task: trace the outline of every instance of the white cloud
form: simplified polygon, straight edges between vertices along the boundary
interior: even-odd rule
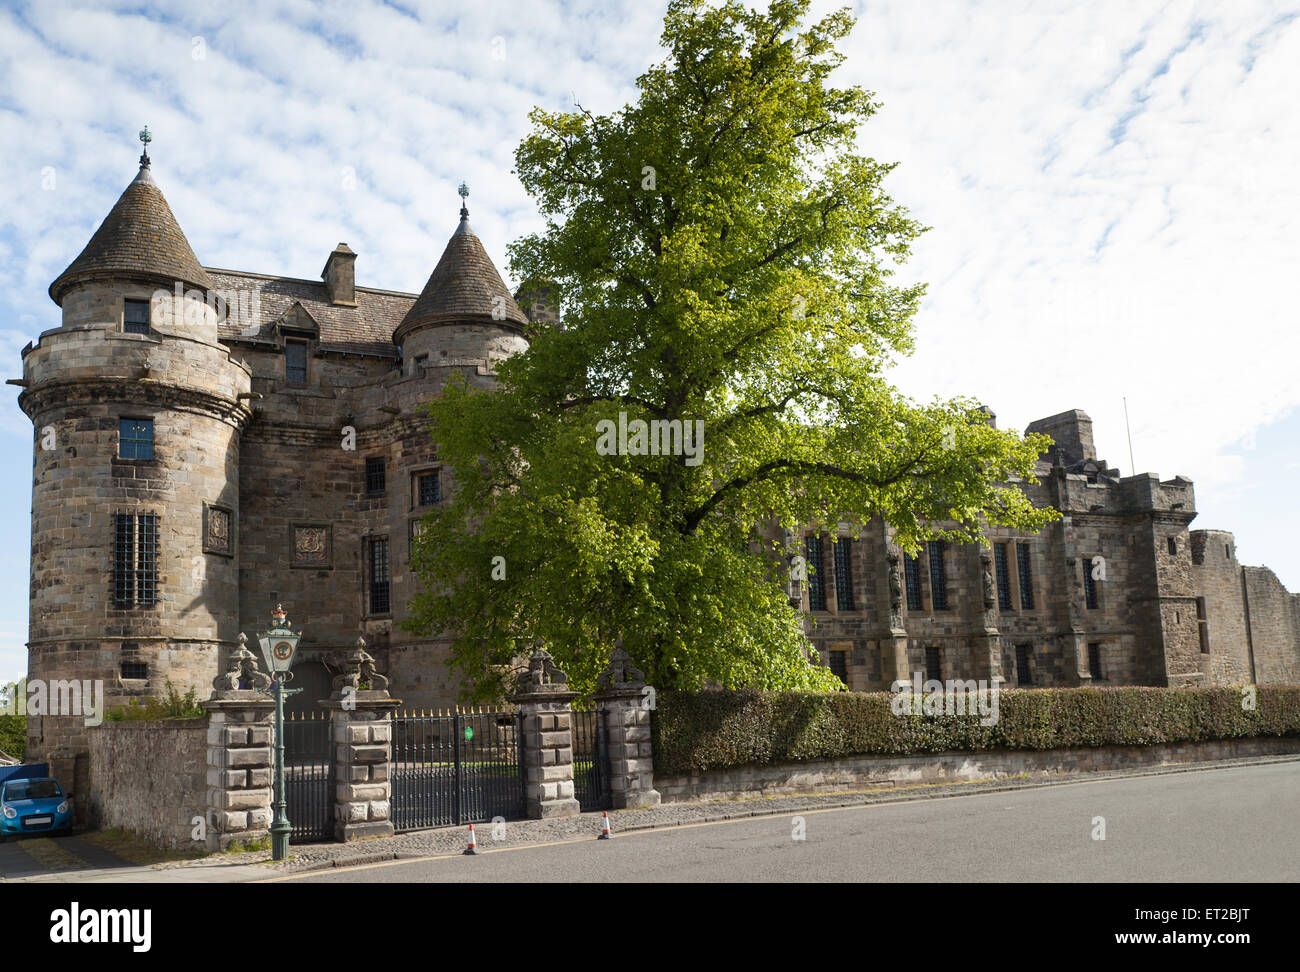
[[[876,91],[885,108],[862,132],[866,151],[900,165],[888,182],[893,195],[932,227],[901,277],[929,282],[915,354],[895,375],[911,395],[974,394],[995,409],[1004,428],[1077,406],[1093,415],[1101,455],[1129,473],[1121,398],[1127,395],[1138,468],[1194,477],[1200,501],[1217,503],[1214,525],[1230,528],[1247,503],[1288,503],[1283,483],[1246,491],[1241,440],[1300,405],[1296,301],[1289,286],[1300,252],[1300,193],[1292,170],[1300,152],[1300,114],[1293,109],[1300,66],[1300,21],[1281,4],[1033,3],[884,0],[861,5],[841,78]],[[0,186],[0,344],[18,374],[17,348],[58,321],[45,287],[76,255],[134,173],[135,131],[147,121],[155,133],[153,169],[198,256],[208,265],[315,278],[333,245],[343,239],[358,251],[359,284],[418,291],[455,226],[458,182],[468,180],[473,223],[503,273],[506,243],[542,225],[511,169],[530,107],[566,108],[576,96],[595,112],[612,111],[633,97],[635,78],[656,59],[664,3],[376,2],[361,0],[130,4],[43,1],[0,7],[0,134],[10,166]],[[30,424],[11,405],[0,422],[0,435],[11,436],[4,498],[11,511],[28,505]],[[5,585],[21,599],[26,566],[16,557]],[[56,171],[56,189],[41,190],[44,168]],[[343,189],[342,168],[356,171],[356,189]],[[1300,559],[1272,565],[1300,577]],[[9,600],[0,613],[20,615],[22,600]],[[204,59],[193,59],[195,36],[203,38]]]

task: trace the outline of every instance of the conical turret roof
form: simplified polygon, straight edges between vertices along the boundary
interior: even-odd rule
[[[214,285],[197,259],[163,195],[151,175],[149,164],[145,161],[136,177],[128,186],[81,253],[49,287],[50,295],[57,305],[71,286],[86,279],[120,276],[153,279],[170,288],[176,282],[206,290]]]
[[[462,207],[460,223],[419,296],[395,332],[395,339],[400,343],[400,335],[417,325],[461,321],[485,321],[525,328],[528,322],[469,223],[467,211]]]

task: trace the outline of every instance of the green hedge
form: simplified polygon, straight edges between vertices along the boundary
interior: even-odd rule
[[[1114,745],[1144,745],[1261,736],[1300,736],[1300,686],[1258,687],[1255,710],[1244,709],[1241,688],[1172,689],[1147,687],[1005,690],[999,694],[999,718],[995,725],[980,726],[980,715],[894,715],[890,710],[891,693],[816,693],[741,691],[661,692],[651,721],[656,773],[681,774],[748,765],[866,755],[886,755],[1005,749],[1036,750]]]

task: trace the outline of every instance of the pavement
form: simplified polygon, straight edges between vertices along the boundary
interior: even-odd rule
[[[289,861],[270,862],[269,851],[215,855],[191,861],[171,862],[144,867],[132,866],[76,837],[21,841],[0,845],[0,882],[154,882],[197,883],[254,881],[397,862],[459,857],[466,846],[467,827],[452,827],[342,844],[294,845]],[[896,804],[946,800],[957,797],[995,798],[1000,794],[1023,794],[1058,787],[1114,781],[1186,778],[1192,795],[1214,791],[1225,774],[1275,769],[1273,782],[1285,788],[1287,781],[1300,780],[1300,755],[1173,765],[1142,770],[1029,777],[952,784],[878,788],[851,792],[767,797],[662,805],[658,807],[609,812],[615,836],[730,822]],[[600,833],[602,817],[599,811],[565,819],[509,821],[496,828],[486,823],[475,826],[482,857],[501,851],[587,843]],[[391,874],[377,874],[367,880],[408,880]],[[1259,808],[1265,819],[1285,802]],[[925,815],[930,811],[914,808],[908,816]],[[789,833],[786,821],[775,833]],[[38,845],[55,845],[60,854]],[[1050,801],[1029,801],[1046,806]]]
[[[1300,765],[1295,762],[1190,773],[1082,781],[1065,785],[826,809],[625,833],[605,842],[587,838],[495,850],[473,857],[445,855],[284,875],[269,881],[312,884],[516,882],[663,883],[712,885],[722,883],[1091,883],[1232,883],[1300,881],[1300,818],[1291,810],[1300,800]]]

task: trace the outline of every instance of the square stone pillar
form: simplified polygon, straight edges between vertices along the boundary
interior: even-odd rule
[[[606,671],[600,675],[596,697],[606,732],[608,758],[607,769],[613,809],[623,809],[659,805],[661,797],[653,784],[653,753],[651,737],[651,723],[654,692],[645,685],[643,672],[633,667],[631,657],[620,647],[616,647]]]
[[[342,661],[344,673],[333,680],[334,691],[330,698],[320,702],[331,713],[335,782],[335,834],[337,840],[345,842],[374,837],[392,836],[395,832],[391,817],[391,774],[392,714],[402,703],[388,694],[388,680],[376,672],[373,658],[366,652],[364,639],[360,639]]]
[[[525,813],[531,819],[577,816],[582,810],[574,795],[571,700],[577,695],[567,687],[567,676],[554,663],[549,653],[539,648],[530,657],[528,670],[518,676],[516,693],[511,699],[521,706],[522,755],[525,779]]]
[[[212,852],[224,850],[237,841],[244,843],[269,839],[272,810],[274,764],[272,747],[274,702],[266,693],[271,679],[258,670],[255,658],[246,646],[246,636],[240,633],[238,649],[232,654],[227,671],[213,680],[213,698],[203,703],[209,714],[207,737],[207,821],[206,848]]]

